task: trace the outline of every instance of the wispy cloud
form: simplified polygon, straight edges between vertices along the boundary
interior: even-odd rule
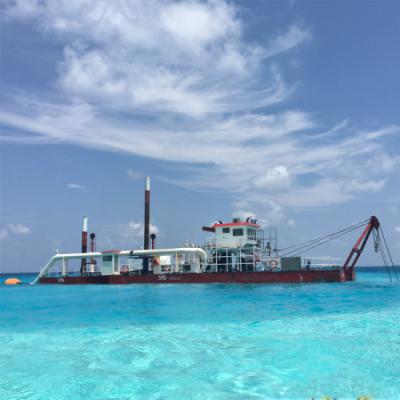
[[[295,227],[296,225],[296,221],[293,219],[288,219],[288,220],[287,222],[290,227]]]
[[[22,224],[9,224],[7,228],[4,228],[0,229],[0,241],[5,240],[14,236],[26,235],[30,233],[31,229],[27,226]]]
[[[28,226],[21,224],[9,224],[8,226],[11,233],[15,235],[26,235],[30,233],[31,231],[31,230]]]
[[[254,179],[253,184],[258,188],[262,188],[268,191],[274,191],[278,190],[282,188],[287,188],[290,184],[290,175],[286,166],[282,165],[277,165],[279,166],[272,167],[267,170],[266,173]]]
[[[287,31],[286,33],[282,34],[271,40],[270,45],[265,49],[266,56],[271,57],[287,51],[297,46],[301,43],[311,38],[311,34],[309,30],[303,29],[296,25],[292,25]]]
[[[133,220],[126,223],[119,223],[104,225],[102,229],[98,232],[99,244],[109,247],[134,246],[138,247],[143,246],[144,230],[144,226],[143,222]],[[155,233],[159,237],[162,233],[159,227],[151,222],[150,227],[150,233]]]
[[[1,229],[0,230],[0,241],[7,239],[9,237],[9,233],[8,233],[7,229],[3,229],[5,228]]]
[[[381,190],[385,187],[386,180],[383,179],[379,180],[367,180],[359,181],[354,179],[349,182],[343,185],[343,190],[346,192],[352,193],[361,192],[376,192]]]
[[[350,201],[363,192],[383,189],[391,174],[399,164],[399,157],[391,152],[386,143],[400,134],[400,126],[393,125],[363,129],[353,127],[348,118],[327,129],[312,113],[293,108],[282,110],[283,103],[293,92],[295,85],[287,82],[275,60],[311,38],[310,30],[294,24],[270,39],[266,45],[246,42],[243,33],[243,22],[235,5],[222,0],[207,2],[187,1],[177,2],[155,1],[94,2],[76,1],[68,4],[60,2],[17,2],[15,7],[8,10],[9,18],[29,18],[42,31],[54,33],[64,46],[63,59],[58,66],[58,87],[63,94],[58,103],[28,96],[9,94],[0,112],[0,121],[4,126],[0,139],[17,143],[71,143],[86,147],[140,155],[163,161],[165,166],[178,167],[179,177],[161,173],[161,179],[196,190],[222,190],[239,199],[246,193],[247,204],[236,208],[237,213],[256,210],[270,221],[282,221],[293,226],[285,211],[285,207],[314,207]],[[134,180],[139,177],[137,171],[128,170],[127,175]],[[279,111],[270,107],[280,103]],[[368,170],[368,177],[362,172]]]
[[[69,189],[85,189],[86,187],[82,185],[75,183],[68,183],[67,186]]]
[[[127,238],[132,237],[139,238],[143,238],[144,236],[144,226],[143,222],[140,222],[130,221],[126,227],[125,232],[123,236]],[[158,227],[152,224],[150,224],[150,233],[153,233],[159,235],[160,231]]]
[[[126,172],[129,178],[133,180],[137,180],[138,179],[143,178],[144,175],[141,172],[133,170],[134,169],[128,169]]]

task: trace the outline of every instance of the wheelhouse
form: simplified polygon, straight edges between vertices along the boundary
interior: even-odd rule
[[[279,268],[280,264],[280,260],[277,253],[276,236],[276,230],[269,230],[269,237],[265,240],[264,232],[256,220],[249,218],[244,221],[235,217],[232,222],[224,223],[221,221],[212,225],[211,227],[203,227],[203,231],[213,232],[214,236],[206,239],[206,250],[208,254],[208,259],[207,272],[235,272],[240,271],[245,272],[270,270]]]

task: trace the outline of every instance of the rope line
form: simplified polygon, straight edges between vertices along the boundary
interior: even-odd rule
[[[361,227],[366,225],[366,221],[362,221],[356,224],[325,236],[320,238],[318,238],[282,249],[283,253],[282,255],[285,256],[291,255],[295,253],[304,252],[308,251],[316,247],[327,243],[341,236],[343,236]],[[288,249],[292,250],[286,251]]]
[[[389,258],[392,269],[392,271],[395,276],[397,281],[399,281],[399,278],[397,272],[396,267],[393,261],[389,247],[388,247],[386,239],[383,231],[381,227],[380,228],[380,232],[382,235],[383,240],[385,245],[386,251]]]
[[[282,249],[279,249],[279,251],[283,252],[289,249],[293,248],[302,247],[302,245],[312,244],[312,242],[320,241],[333,235],[335,235],[353,228],[356,229],[362,226],[367,224],[368,221],[369,223],[369,219],[366,219],[348,227],[333,233],[327,235],[323,237],[320,237],[316,238],[306,241],[295,244]]]
[[[386,271],[389,277],[390,282],[392,282],[392,275],[391,275],[389,266],[387,260],[386,255],[383,248],[382,247],[382,243],[379,235],[379,231],[376,232],[374,229],[373,233],[374,237],[374,242],[378,245],[378,249],[381,255]]]

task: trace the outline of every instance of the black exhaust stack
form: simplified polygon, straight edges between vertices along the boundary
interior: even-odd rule
[[[144,249],[147,250],[150,248],[150,177],[146,177],[145,186],[145,201],[144,224]],[[149,257],[143,257],[143,274],[149,274]]]

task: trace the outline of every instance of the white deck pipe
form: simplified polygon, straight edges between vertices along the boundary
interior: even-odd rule
[[[170,255],[178,253],[182,254],[182,253],[195,255],[199,255],[202,262],[206,264],[207,258],[207,254],[202,248],[198,247],[196,248],[180,248],[160,249],[138,250],[127,250],[111,252],[70,253],[62,254],[58,254],[54,255],[42,269],[35,279],[31,282],[31,286],[37,283],[57,261],[64,260],[81,259],[83,256],[96,258],[97,257],[101,257],[104,255],[110,255],[115,254],[121,256],[149,256],[166,255]]]

